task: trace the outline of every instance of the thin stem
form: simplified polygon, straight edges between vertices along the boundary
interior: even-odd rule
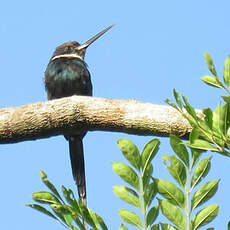
[[[142,200],[142,212],[144,219],[144,228],[142,229],[147,230],[147,225],[146,210],[147,208],[145,207],[144,194],[145,191],[144,190],[143,175],[143,171],[140,175],[141,181],[141,189],[140,193]]]
[[[190,214],[191,216],[190,209],[190,200],[191,184],[191,171],[192,171],[191,167],[189,167],[188,172],[188,182],[187,184],[185,194],[186,192],[186,205],[187,203],[186,208],[187,224],[187,230],[190,230]]]

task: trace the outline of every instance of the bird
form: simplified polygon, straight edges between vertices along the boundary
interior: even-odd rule
[[[100,37],[115,25],[111,25],[94,36],[83,44],[81,44],[76,41],[66,42],[57,47],[51,57],[44,74],[44,81],[48,99],[49,100],[72,96],[73,95],[92,96],[92,86],[90,73],[87,65],[84,59],[87,47]],[[80,132],[76,130],[76,133],[72,134],[63,134],[69,143],[69,151],[73,177],[78,188],[78,193],[80,201],[81,199],[86,205],[86,188],[85,169],[83,147],[83,138],[86,134],[86,131],[80,131]]]

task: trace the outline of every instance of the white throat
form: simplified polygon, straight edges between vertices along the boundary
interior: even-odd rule
[[[81,60],[84,61],[82,57],[80,55],[74,54],[63,54],[55,56],[51,59],[52,61],[60,58],[76,58]]]

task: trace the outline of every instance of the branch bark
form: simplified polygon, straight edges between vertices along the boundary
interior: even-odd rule
[[[6,108],[0,109],[0,143],[11,143],[48,137],[62,134],[73,133],[84,130],[99,130],[121,132],[132,134],[143,135],[166,136],[173,134],[183,138],[187,138],[191,128],[188,122],[176,110],[169,106],[159,105],[148,103],[139,102],[134,100],[114,100],[102,98],[79,96],[74,96],[66,98],[26,105],[19,107]]]

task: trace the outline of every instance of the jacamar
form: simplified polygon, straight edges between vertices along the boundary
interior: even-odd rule
[[[114,25],[111,25],[90,39],[82,45],[75,41],[63,43],[63,44],[57,47],[50,60],[46,69],[44,78],[46,91],[47,91],[48,99],[49,100],[75,95],[79,95],[92,96],[92,85],[89,71],[88,71],[86,62],[84,60],[86,49],[92,43],[110,29]],[[86,188],[84,163],[83,146],[82,140],[86,133],[87,132],[81,131],[83,132],[76,131],[76,134],[72,135],[65,134],[65,138],[69,141],[69,148],[72,170],[73,177],[78,187],[79,198],[86,203]]]

